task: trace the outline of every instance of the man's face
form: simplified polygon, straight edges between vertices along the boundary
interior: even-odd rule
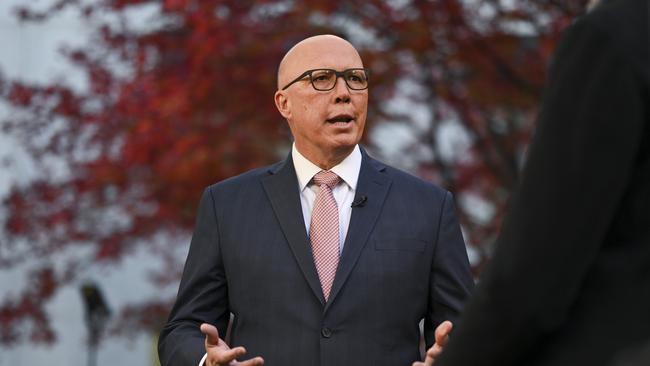
[[[285,91],[279,90],[276,94],[276,104],[280,93],[286,99],[284,107],[278,104],[278,108],[288,122],[299,151],[309,159],[315,162],[321,157],[347,155],[360,140],[364,129],[367,112],[368,90],[350,90],[342,77],[338,77],[334,89],[327,91],[319,91],[314,89],[307,77],[289,86]],[[334,37],[315,37],[299,44],[288,54],[280,73],[279,88],[283,87],[307,70],[325,68],[340,71],[352,68],[362,68],[363,64],[356,50],[344,40]]]

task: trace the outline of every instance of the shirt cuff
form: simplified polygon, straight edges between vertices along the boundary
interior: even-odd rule
[[[207,357],[207,352],[202,358],[199,363],[198,366],[203,366],[205,361]]]

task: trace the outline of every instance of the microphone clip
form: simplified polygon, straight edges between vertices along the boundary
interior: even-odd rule
[[[351,207],[364,207],[367,201],[367,196],[365,195],[360,195],[352,202]]]

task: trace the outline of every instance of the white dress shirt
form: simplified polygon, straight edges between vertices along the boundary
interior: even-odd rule
[[[329,170],[341,177],[341,182],[331,190],[337,203],[339,215],[339,234],[340,244],[339,251],[342,252],[349,225],[352,210],[351,206],[354,199],[360,170],[362,158],[358,144],[349,155],[337,165]],[[311,181],[314,175],[323,169],[314,164],[302,155],[297,149],[294,142],[292,149],[292,158],[298,181],[300,194],[300,198],[306,231],[308,236],[310,231],[311,216],[314,203],[317,194],[320,188]]]

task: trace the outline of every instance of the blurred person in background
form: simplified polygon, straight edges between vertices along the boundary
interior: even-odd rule
[[[211,186],[204,191],[175,306],[160,336],[159,352],[162,365],[186,366],[207,365],[235,365],[322,366],[367,365],[384,366],[409,365],[419,359],[420,320],[425,319],[424,332],[427,346],[445,338],[458,315],[474,284],[451,193],[372,159],[359,144],[366,121],[368,94],[368,74],[356,49],[348,42],[336,36],[320,35],[299,42],[284,57],[279,68],[275,103],[280,113],[287,121],[295,141],[289,158],[269,167],[257,169]],[[231,312],[234,317],[228,343],[239,347],[230,348],[224,339]]]
[[[520,182],[505,218],[494,256],[442,355],[435,362],[435,366],[530,365],[649,365],[650,329],[650,81],[649,0],[616,0],[602,2],[572,24],[559,45],[552,65],[536,131]]]

